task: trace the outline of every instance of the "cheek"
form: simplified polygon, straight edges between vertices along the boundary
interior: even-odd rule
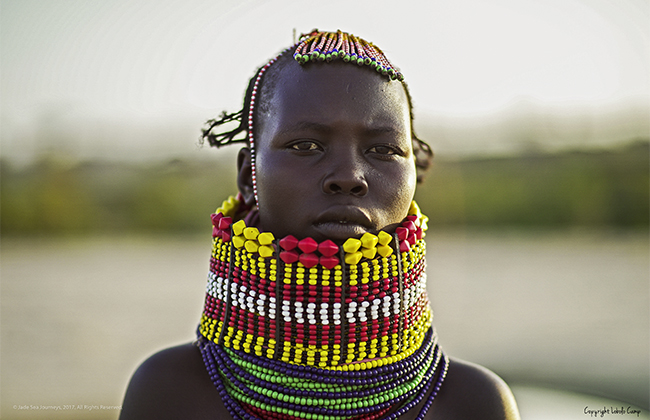
[[[381,190],[381,195],[384,203],[383,208],[388,218],[394,223],[400,222],[407,214],[415,194],[416,182],[416,173],[414,164],[405,164],[401,169],[390,174],[387,174],[381,177],[382,183],[378,186]]]
[[[276,157],[262,154],[257,156],[256,167],[256,179],[260,219],[263,229],[273,232],[284,232],[293,225],[297,216],[296,211],[304,205],[299,201],[302,196],[298,191],[301,178],[296,173],[296,168],[286,164]]]

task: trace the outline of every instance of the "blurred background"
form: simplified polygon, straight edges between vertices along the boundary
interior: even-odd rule
[[[440,340],[449,354],[488,366],[512,385],[524,419],[583,419],[586,409],[631,408],[647,418],[649,392],[650,297],[649,284],[650,4],[644,0],[535,0],[331,1],[313,4],[288,0],[255,1],[205,0],[2,0],[0,4],[1,266],[0,417],[4,419],[116,419],[129,376],[142,360],[159,349],[192,340],[201,310],[210,249],[210,213],[235,189],[235,149],[217,151],[198,145],[202,123],[224,110],[238,111],[247,82],[257,68],[310,29],[347,30],[379,45],[406,76],[415,103],[415,129],[436,151],[435,164],[416,196],[431,222],[428,236],[429,290]]]

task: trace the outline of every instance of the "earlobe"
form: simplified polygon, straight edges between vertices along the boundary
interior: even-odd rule
[[[252,167],[250,149],[245,147],[239,151],[237,161],[238,173],[237,182],[239,191],[244,198],[244,201],[247,206],[253,206],[255,203],[252,175]]]

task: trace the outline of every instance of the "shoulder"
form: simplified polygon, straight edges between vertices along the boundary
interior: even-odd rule
[[[220,397],[207,372],[198,348],[189,343],[163,350],[151,356],[140,365],[133,375],[127,389],[122,408],[120,420],[138,419],[207,418],[219,418],[218,415],[226,412]]]
[[[520,420],[518,409],[513,394],[505,382],[493,372],[481,366],[456,359],[451,359],[447,376],[431,409],[432,418],[441,419],[458,419],[469,420],[473,419],[490,420]]]

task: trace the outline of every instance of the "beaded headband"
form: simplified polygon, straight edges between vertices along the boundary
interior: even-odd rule
[[[404,78],[401,72],[391,64],[382,51],[375,45],[353,35],[338,30],[336,33],[314,30],[310,33],[301,35],[293,56],[295,60],[302,64],[309,62],[330,62],[337,59],[347,62],[369,66],[392,80],[402,81]]]

